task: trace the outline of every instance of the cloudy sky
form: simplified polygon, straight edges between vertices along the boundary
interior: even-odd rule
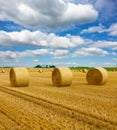
[[[33,67],[38,64],[53,64],[57,66],[111,66],[117,66],[117,0],[6,0],[0,0],[0,62],[0,66],[14,66]]]

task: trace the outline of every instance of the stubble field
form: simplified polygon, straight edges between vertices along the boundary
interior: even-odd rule
[[[28,69],[30,77],[30,83],[28,87],[11,87],[9,77],[9,69],[3,69],[6,71],[2,73],[0,68],[0,126],[0,130],[117,130],[117,72],[108,72],[109,76],[107,83],[104,85],[99,86],[95,85],[88,85],[86,79],[86,73],[75,71],[73,71],[73,78],[72,85],[67,87],[56,87],[52,85],[51,76],[52,70],[43,69],[43,72],[39,72],[38,73],[39,69]]]

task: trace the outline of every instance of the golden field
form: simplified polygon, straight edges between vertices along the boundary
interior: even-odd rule
[[[109,75],[107,83],[104,85],[99,86],[95,85],[88,85],[86,79],[86,73],[76,71],[72,71],[73,73],[73,80],[71,86],[63,87],[56,87],[52,85],[51,74],[52,76],[52,69],[28,69],[30,77],[30,83],[28,87],[11,87],[9,77],[9,69],[2,69],[1,67],[0,72],[0,130],[117,130],[117,72],[108,72]]]

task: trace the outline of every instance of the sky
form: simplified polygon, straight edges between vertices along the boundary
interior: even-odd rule
[[[0,66],[3,67],[7,66],[16,67],[33,67],[39,64],[42,65],[54,65],[59,67],[82,66],[88,66],[93,67],[102,66],[117,66],[117,0],[10,0],[6,1],[4,0],[0,0],[0,62]]]

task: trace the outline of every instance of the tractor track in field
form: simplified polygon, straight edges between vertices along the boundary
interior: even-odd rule
[[[50,109],[57,113],[61,113],[62,115],[70,117],[72,119],[74,119],[78,121],[82,121],[87,124],[93,126],[97,127],[95,128],[105,129],[103,130],[107,129],[110,130],[108,129],[116,130],[117,128],[117,122],[115,122],[109,121],[105,119],[106,120],[97,117],[93,115],[90,115],[74,109],[72,109],[61,104],[58,104],[53,102],[47,101],[47,100],[36,97],[33,96],[28,94],[13,90],[10,89],[2,86],[0,86],[0,91],[4,92],[17,97],[36,104],[36,105],[40,105],[45,108],[48,109]]]

